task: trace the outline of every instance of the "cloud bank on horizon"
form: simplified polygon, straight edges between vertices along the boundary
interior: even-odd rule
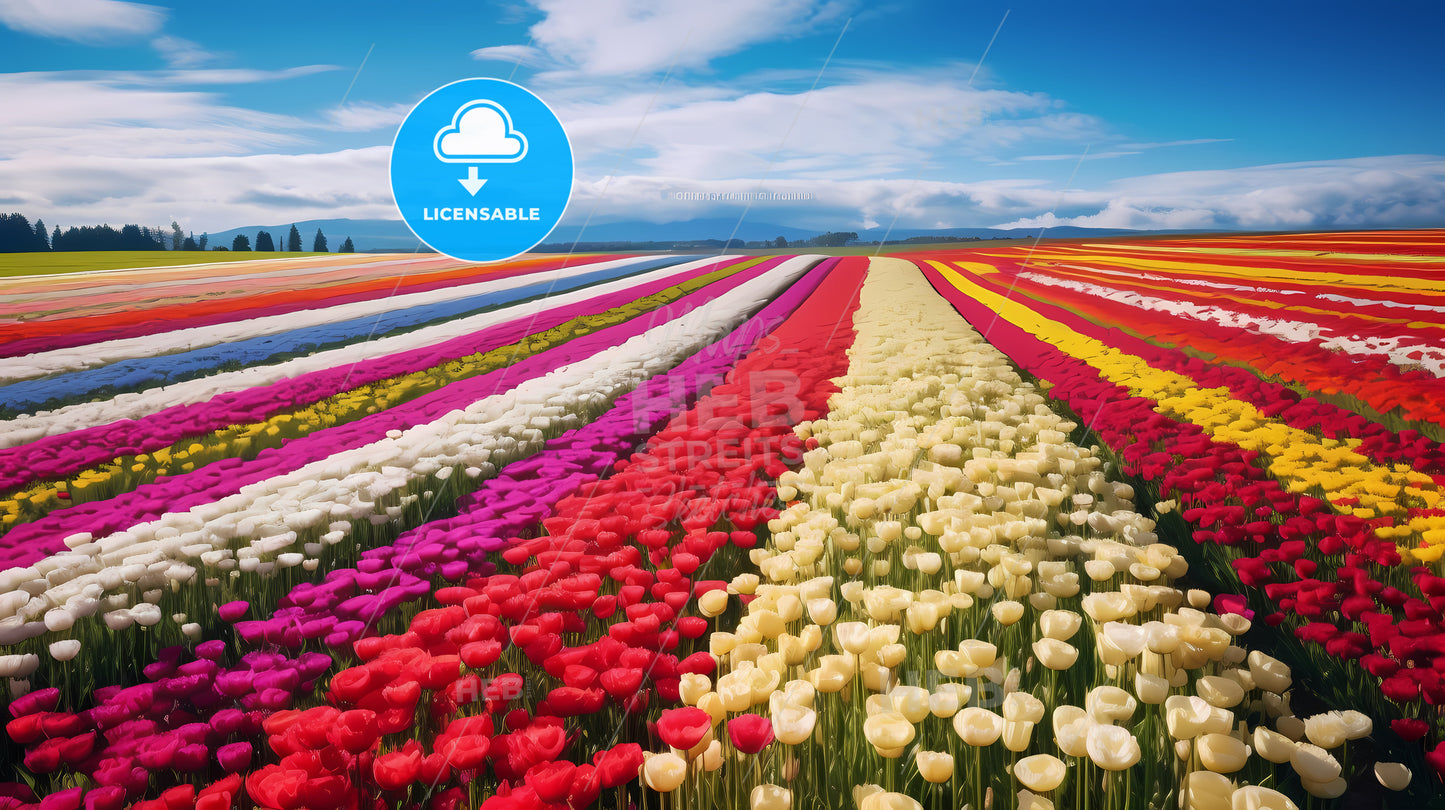
[[[1224,4],[1202,12],[1123,3],[1107,14],[1062,3],[1031,9],[922,2],[867,6],[857,0],[747,0],[702,4],[678,0],[547,0],[476,6],[467,19],[430,19],[407,11],[329,3],[285,25],[250,27],[223,10],[97,0],[0,0],[0,207],[61,224],[180,221],[194,231],[317,218],[396,218],[386,176],[391,137],[409,107],[435,87],[473,74],[512,78],[547,99],[567,126],[579,167],[567,224],[733,217],[811,229],[1085,226],[1146,229],[1306,229],[1445,225],[1445,161],[1434,138],[1445,116],[1428,98],[1445,60],[1428,40],[1445,13],[1425,3],[1408,15],[1312,4],[1312,16]],[[248,19],[295,13],[287,3],[258,0]],[[1344,64],[1333,46],[1352,42],[1359,58]]]

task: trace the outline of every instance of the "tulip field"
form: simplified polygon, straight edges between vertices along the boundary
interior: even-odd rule
[[[344,255],[0,279],[0,810],[281,810],[517,808],[1123,810],[1445,807],[1445,230],[1052,242],[874,256],[569,255],[474,265],[438,256]]]

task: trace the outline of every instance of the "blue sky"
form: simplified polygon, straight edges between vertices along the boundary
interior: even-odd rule
[[[145,5],[109,0],[0,0],[0,206],[57,224],[176,220],[196,231],[320,218],[396,218],[385,177],[389,145],[404,112],[434,87],[468,76],[511,77],[548,101],[564,120],[576,150],[578,174],[569,223],[743,216],[744,203],[675,199],[675,192],[806,192],[808,201],[758,201],[745,210],[748,220],[819,229],[1083,225],[1087,226],[1263,229],[1445,225],[1445,108],[1443,104],[1445,9],[1439,3],[859,2],[848,0],[537,0],[499,3],[271,2]]]

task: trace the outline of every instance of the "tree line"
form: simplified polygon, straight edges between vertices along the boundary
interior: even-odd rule
[[[208,250],[209,236],[205,232],[198,237],[186,232],[174,220],[168,229],[128,224],[117,229],[107,224],[95,226],[72,226],[63,232],[58,225],[49,234],[43,220],[37,219],[33,227],[23,213],[0,214],[0,253],[63,251],[204,251]],[[262,230],[256,234],[254,252],[282,252],[278,240],[269,232]],[[303,252],[303,243],[299,229],[293,223],[285,241],[284,252]],[[252,251],[251,241],[246,235],[237,235],[229,247],[220,245],[209,247],[215,251]],[[327,239],[319,227],[312,241],[311,252],[329,252]],[[354,245],[349,235],[337,249],[337,253],[355,253]]]

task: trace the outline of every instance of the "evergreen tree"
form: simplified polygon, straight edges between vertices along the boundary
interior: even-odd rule
[[[354,253],[355,251],[352,239],[348,236],[341,245],[338,250],[338,253]]]
[[[251,250],[249,238],[242,234],[237,234],[233,241],[230,250],[238,252]]]
[[[185,239],[185,235],[177,222],[173,220],[171,224],[172,234],[172,249],[177,251],[181,250]]]
[[[327,240],[326,239],[320,228],[318,228],[313,244],[312,252],[318,252],[323,253],[328,252]]]
[[[61,239],[61,232],[58,225],[53,230],[50,242],[50,249],[53,251],[61,249],[56,246],[57,240]]]
[[[180,249],[184,251],[194,251],[203,250],[192,236],[188,236],[184,239]]]
[[[208,233],[203,232],[202,236],[196,241],[197,249],[204,252],[207,248],[208,238]]]
[[[34,230],[25,216],[17,212],[8,214],[0,215],[0,253],[32,252],[35,248]]]
[[[260,252],[275,252],[276,248],[272,236],[269,232],[263,230],[257,233],[255,244],[255,251]]]
[[[301,236],[296,225],[293,224],[288,235],[286,249],[289,252],[302,252],[302,247]]]
[[[35,232],[36,250],[41,251],[47,251],[51,249],[47,237],[47,232],[44,225],[43,220],[37,219],[35,227]]]

